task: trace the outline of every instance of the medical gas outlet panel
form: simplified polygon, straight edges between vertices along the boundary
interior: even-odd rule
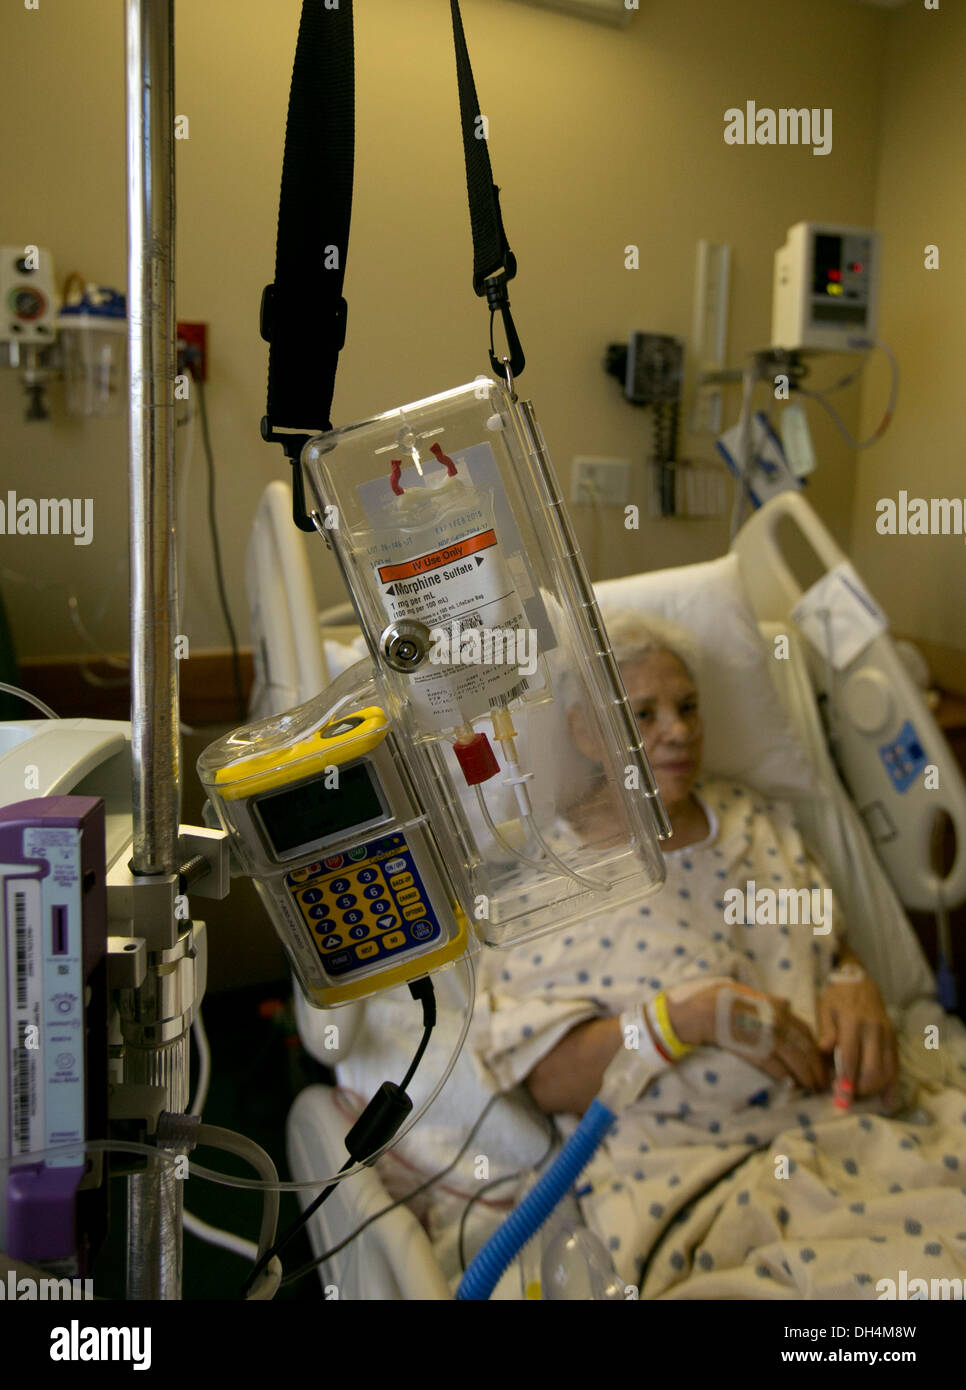
[[[47,249],[32,247],[2,246],[0,250],[0,303],[3,307],[0,322],[0,342],[51,345],[56,340],[56,309],[52,257]]]

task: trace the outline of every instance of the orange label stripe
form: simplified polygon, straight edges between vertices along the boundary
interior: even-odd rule
[[[494,529],[489,529],[449,546],[399,564],[378,567],[378,573],[381,581],[386,583],[419,575],[466,557],[478,551],[497,544]]]

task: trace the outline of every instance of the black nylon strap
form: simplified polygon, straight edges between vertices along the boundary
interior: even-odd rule
[[[270,343],[267,415],[262,428],[263,437],[280,439],[290,454],[301,449],[300,440],[274,434],[279,428],[306,431],[301,440],[331,428],[330,414],[339,352],[345,340],[346,308],[343,292],[352,202],[354,149],[354,50],[351,0],[343,0],[338,9],[327,9],[322,0],[303,0],[288,110],[279,209],[275,278],[262,297],[261,335]]]
[[[354,153],[354,56],[352,0],[341,0],[337,9],[327,8],[323,0],[303,0],[288,110],[279,208],[275,280],[262,294],[261,335],[270,344],[267,412],[262,421],[262,437],[281,443],[294,466],[294,516],[301,530],[314,529],[306,514],[299,456],[306,439],[332,428],[330,416],[339,353],[345,341],[346,307],[343,292],[351,214]],[[492,313],[502,313],[513,377],[521,373],[526,362],[510,316],[506,284],[516,273],[516,261],[506,239],[486,142],[478,125],[479,107],[457,0],[450,0],[474,256],[473,287],[478,296],[486,295]],[[490,351],[493,371],[503,374],[503,363]]]
[[[458,0],[450,0],[454,39],[466,176],[474,251],[473,287],[478,296],[484,293],[483,280],[506,266],[508,256],[513,268],[507,267],[509,279],[515,274],[515,264],[506,239],[498,202],[498,190],[493,183],[487,140],[480,135],[477,123],[481,114],[464,34]]]
[[[499,202],[499,189],[493,182],[487,142],[479,123],[481,114],[464,34],[458,0],[450,0],[454,39],[467,186],[474,251],[473,287],[477,295],[486,295],[491,311],[491,341],[492,337],[492,314],[499,311],[502,316],[509,349],[509,366],[513,377],[521,375],[525,365],[525,359],[509,310],[507,284],[516,274],[516,261],[506,238]],[[492,350],[490,354],[491,366],[496,373],[502,374],[503,366]]]

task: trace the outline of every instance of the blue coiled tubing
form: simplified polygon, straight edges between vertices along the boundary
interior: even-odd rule
[[[504,1272],[519,1252],[537,1232],[576,1180],[597,1149],[616,1120],[616,1115],[596,1097],[584,1115],[578,1127],[543,1177],[474,1258],[464,1273],[456,1294],[456,1300],[488,1300]]]

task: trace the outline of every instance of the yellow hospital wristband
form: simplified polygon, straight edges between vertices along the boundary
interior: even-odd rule
[[[650,1007],[651,1015],[660,1033],[662,1040],[675,1059],[681,1058],[692,1050],[692,1045],[685,1043],[677,1037],[670,1020],[667,1004],[666,994],[662,990],[652,1002]]]

